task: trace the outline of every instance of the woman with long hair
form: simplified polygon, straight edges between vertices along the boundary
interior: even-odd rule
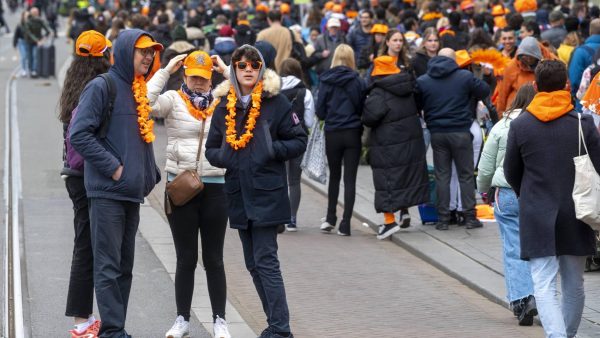
[[[93,258],[87,196],[84,184],[83,169],[83,160],[77,160],[77,156],[70,152],[70,145],[68,141],[69,124],[76,110],[81,92],[90,81],[100,74],[107,72],[110,67],[109,49],[112,45],[103,35],[95,31],[86,31],[79,36],[75,44],[75,54],[72,62],[66,73],[64,84],[59,103],[59,119],[63,124],[65,144],[63,156],[64,160],[64,167],[61,174],[66,183],[66,188],[73,204],[74,216],[74,231],[75,235],[67,299],[66,316],[74,318],[74,327],[70,332],[73,337],[86,337],[90,334],[97,335],[100,328],[100,322],[93,317],[93,294],[94,290],[93,275]]]
[[[30,69],[28,63],[29,56],[28,55],[29,50],[27,44],[26,37],[27,33],[26,31],[27,27],[26,22],[29,15],[29,11],[24,9],[21,14],[21,18],[15,30],[13,38],[13,47],[18,49],[19,54],[20,68],[19,77],[25,77],[29,76]]]
[[[533,284],[528,262],[520,259],[519,205],[516,194],[505,179],[503,165],[510,124],[515,119],[526,109],[535,96],[535,90],[532,84],[526,84],[520,88],[510,108],[504,113],[504,117],[492,128],[484,147],[478,167],[477,188],[480,193],[488,193],[488,199],[495,198],[494,214],[499,226],[503,249],[503,258],[507,296],[515,316],[518,317],[519,325],[533,325],[533,318],[537,313],[535,304]]]
[[[292,58],[288,58],[282,62],[279,74],[282,79],[282,87],[281,91],[288,99],[292,104],[293,109],[303,126],[304,130],[308,133],[309,128],[312,128],[315,120],[315,109],[312,93],[307,89],[300,62]],[[303,155],[301,155],[296,158],[287,161],[286,164],[288,183],[291,212],[291,221],[286,226],[287,231],[293,232],[297,231],[296,219],[301,197],[301,186],[300,184],[302,171],[300,165],[302,161]]]
[[[335,228],[337,220],[336,212],[343,162],[344,176],[344,209],[343,216],[338,229],[338,235],[347,236],[351,234],[350,224],[355,200],[356,178],[362,148],[361,137],[363,129],[360,116],[362,112],[366,88],[366,84],[356,71],[353,49],[349,45],[341,44],[335,50],[330,69],[322,73],[320,77],[321,83],[317,101],[316,114],[320,119],[325,121],[324,126],[326,145],[326,152],[330,174],[328,192],[328,201],[327,214],[320,227],[323,232],[329,232]]]
[[[436,56],[440,49],[440,44],[439,35],[437,31],[434,27],[429,27],[424,31],[421,43],[411,63],[416,77],[418,77],[426,73],[427,69],[427,63],[432,57]]]
[[[410,58],[407,45],[406,40],[404,36],[399,30],[395,29],[390,29],[387,33],[383,42],[380,47],[378,55],[380,56],[387,55],[393,57],[396,61],[397,65],[401,70],[405,70],[410,67]]]
[[[171,182],[180,174],[187,170],[195,170],[204,184],[204,189],[186,204],[177,206],[172,203],[167,192],[165,196],[165,209],[172,234],[177,258],[175,277],[175,299],[177,310],[177,317],[172,327],[167,331],[166,336],[175,338],[184,337],[190,334],[189,324],[194,284],[194,276],[198,260],[199,236],[202,255],[202,261],[206,276],[209,297],[211,301],[214,336],[218,338],[230,338],[225,316],[226,294],[226,279],[223,258],[223,251],[227,220],[226,199],[224,189],[224,170],[212,166],[205,158],[205,145],[212,119],[213,103],[211,80],[213,73],[213,68],[222,73],[226,68],[223,62],[216,56],[212,58],[204,51],[195,51],[188,55],[184,54],[173,57],[165,68],[157,71],[148,83],[148,96],[153,116],[163,118],[167,131],[166,166],[167,182]],[[184,70],[180,90],[169,90],[161,94],[170,76],[183,66]],[[202,151],[198,160],[199,146]]]

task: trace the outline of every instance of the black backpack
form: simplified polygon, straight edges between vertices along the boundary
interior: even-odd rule
[[[303,129],[308,132],[308,128],[305,126],[304,119],[304,113],[305,109],[304,105],[304,101],[306,94],[306,89],[303,85],[299,85],[299,86],[282,91],[282,92],[288,99],[292,105],[292,112],[297,114]]]

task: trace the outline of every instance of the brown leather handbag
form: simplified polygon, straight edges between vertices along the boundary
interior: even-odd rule
[[[183,206],[203,190],[204,186],[200,176],[198,174],[198,168],[202,146],[205,124],[205,120],[203,120],[199,137],[199,144],[196,159],[196,165],[194,170],[186,170],[177,175],[172,181],[166,184],[166,191],[168,198],[173,205],[178,206]],[[167,210],[169,214],[171,210]]]

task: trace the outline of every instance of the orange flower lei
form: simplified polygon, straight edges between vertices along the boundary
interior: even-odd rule
[[[188,96],[179,88],[178,93],[186,105],[189,113],[195,118],[200,121],[205,119],[213,114],[215,108],[219,101],[217,100],[207,108],[203,110],[197,109],[191,102]]]
[[[235,109],[237,98],[233,86],[230,87],[230,90],[227,96],[227,102],[226,107],[229,113],[225,116],[226,132],[226,141],[232,148],[236,150],[245,148],[253,136],[253,131],[256,125],[256,121],[260,114],[260,109],[262,90],[263,86],[261,81],[255,87],[251,94],[251,103],[252,103],[245,128],[246,132],[237,139],[236,124],[236,107]]]
[[[141,136],[146,143],[150,143],[155,140],[155,136],[153,130],[154,121],[149,118],[151,110],[147,96],[147,89],[146,82],[143,76],[135,76],[132,87],[134,98],[137,104],[137,111],[138,119],[137,119]]]

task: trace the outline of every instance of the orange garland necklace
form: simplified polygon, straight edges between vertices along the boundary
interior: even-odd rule
[[[217,104],[212,104],[207,108],[203,110],[197,109],[191,102],[188,96],[180,89],[176,90],[186,105],[189,113],[196,119],[201,121],[206,119],[212,115]]]
[[[143,76],[135,76],[132,87],[133,95],[137,105],[136,109],[138,118],[137,119],[140,132],[142,138],[146,143],[150,143],[155,140],[155,136],[153,130],[154,121],[149,117],[151,110],[147,96],[147,89],[146,82]]]
[[[260,109],[262,90],[263,86],[262,81],[256,85],[251,94],[251,106],[245,128],[246,130],[238,140],[236,129],[236,107],[237,97],[233,86],[230,87],[229,93],[227,96],[227,102],[226,107],[229,113],[225,116],[226,132],[226,141],[232,148],[236,150],[245,148],[250,140],[253,138],[253,131],[256,125],[257,119],[260,115]]]

